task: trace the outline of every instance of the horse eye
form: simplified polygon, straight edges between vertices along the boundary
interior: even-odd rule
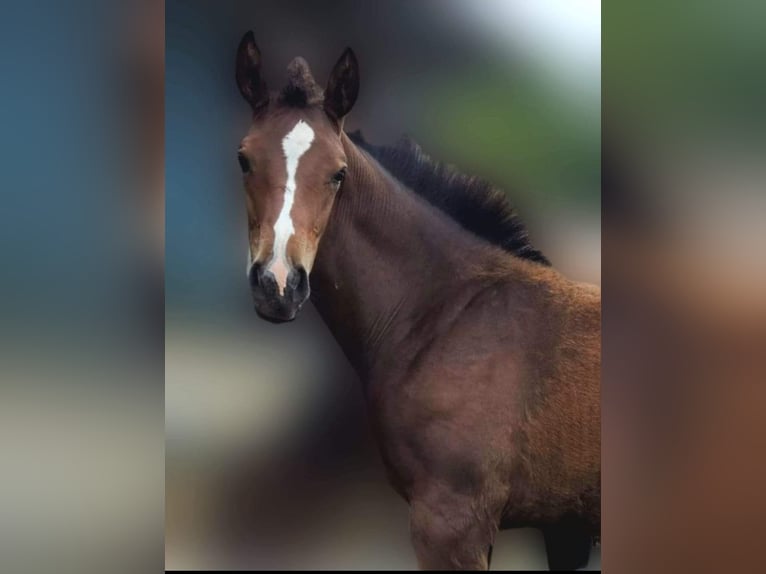
[[[346,169],[345,167],[343,168],[333,175],[332,180],[333,183],[340,184],[345,179],[346,175]]]
[[[245,173],[249,172],[251,168],[249,160],[240,152],[238,154],[238,161],[240,166],[243,173]]]

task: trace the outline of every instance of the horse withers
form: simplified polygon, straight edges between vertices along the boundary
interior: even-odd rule
[[[261,56],[250,31],[241,41],[236,58],[236,83],[252,109],[252,123],[237,152],[246,191],[249,239],[247,274],[257,314],[272,322],[291,321],[310,298],[362,381],[374,432],[393,486],[409,502],[411,538],[422,569],[487,569],[496,533],[503,528],[532,526],[543,529],[551,569],[581,568],[587,561],[592,540],[600,536],[600,290],[565,279],[530,242],[525,228],[500,190],[433,161],[408,139],[392,147],[372,146],[358,134],[345,134],[342,123],[359,95],[359,67],[350,48],[337,61],[324,90],[316,84],[304,59],[298,57],[288,66],[288,82],[280,92],[270,92],[261,74]]]

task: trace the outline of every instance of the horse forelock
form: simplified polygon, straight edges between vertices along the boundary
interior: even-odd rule
[[[281,103],[291,107],[303,107],[320,104],[323,101],[324,95],[322,88],[317,84],[312,74],[308,63],[301,57],[296,57],[290,63],[287,68],[288,76],[288,82],[282,90],[279,99]]]

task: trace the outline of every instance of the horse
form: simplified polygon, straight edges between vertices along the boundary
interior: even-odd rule
[[[316,83],[303,57],[289,63],[286,86],[271,93],[262,75],[261,56],[252,32],[245,33],[236,52],[236,79],[239,90],[252,109],[252,123],[237,152],[245,188],[248,222],[247,276],[255,309],[260,318],[276,323],[292,321],[310,299],[360,378],[372,428],[392,487],[408,502],[411,539],[421,569],[488,569],[496,532],[507,527],[541,528],[551,569],[577,568],[586,564],[593,540],[600,540],[600,367],[601,329],[600,288],[565,279],[530,241],[527,230],[501,190],[433,160],[409,139],[391,147],[369,145],[359,133],[346,134],[343,123],[359,96],[359,64],[349,47],[335,64],[324,90]]]

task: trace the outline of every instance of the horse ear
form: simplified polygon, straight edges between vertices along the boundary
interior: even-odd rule
[[[326,112],[340,124],[352,108],[357,98],[359,89],[359,73],[357,60],[351,48],[346,48],[332,70],[324,95],[324,107]]]
[[[236,79],[239,89],[245,100],[249,102],[255,114],[268,104],[269,98],[268,88],[261,74],[261,56],[260,51],[255,43],[253,32],[249,30],[243,37],[238,48],[236,62]]]

